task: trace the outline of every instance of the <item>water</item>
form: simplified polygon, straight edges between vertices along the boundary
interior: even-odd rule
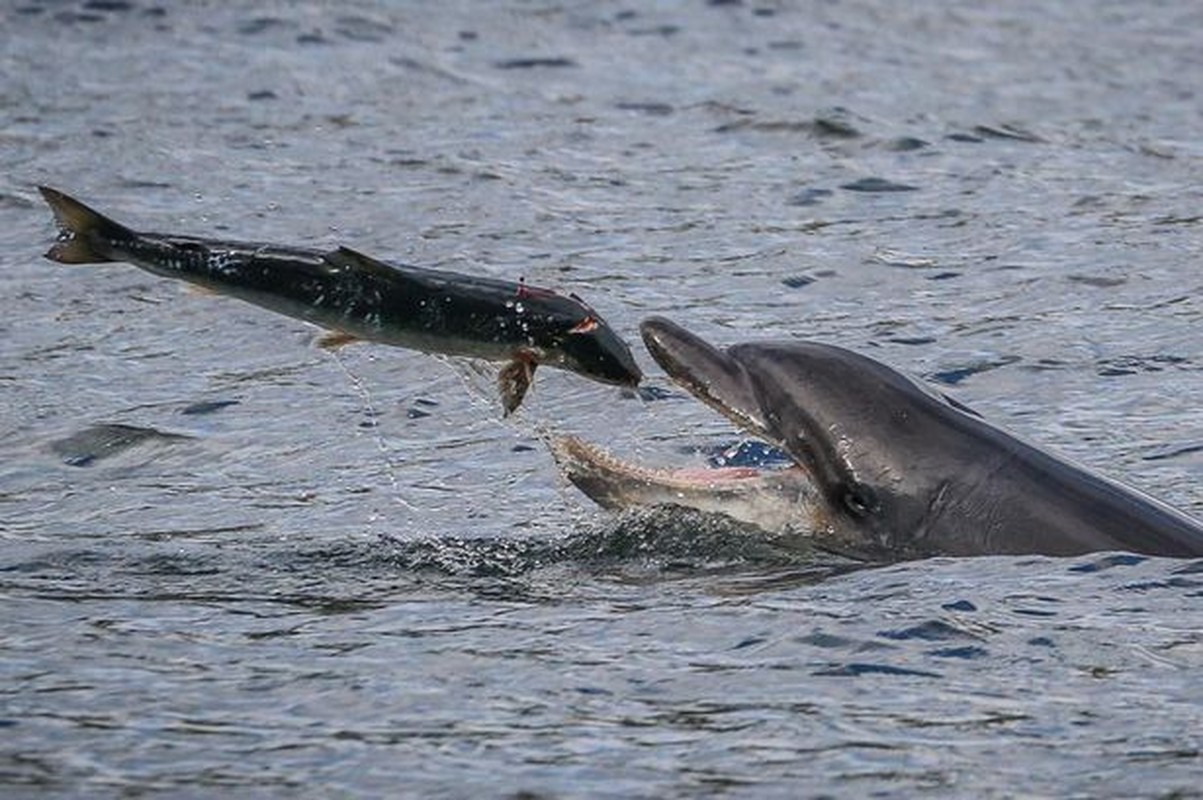
[[[386,258],[576,290],[628,337],[647,313],[668,314],[717,342],[798,335],[844,344],[936,381],[996,422],[1203,514],[1198,284],[1203,175],[1201,13],[1192,4],[894,3],[275,3],[169,4],[27,0],[0,13],[0,303],[0,597],[0,780],[5,796],[872,796],[1198,796],[1203,774],[1203,583],[1197,562],[1116,557],[938,560],[853,572],[810,562],[709,519],[608,518],[557,479],[540,436],[567,430],[647,461],[697,463],[734,437],[722,419],[676,393],[652,402],[544,369],[518,417],[502,421],[487,369],[376,346],[321,352],[312,329],[231,300],[193,296],[128,266],[62,267],[40,259],[54,232],[34,185],[55,185],[137,227],[316,246],[344,243]]]

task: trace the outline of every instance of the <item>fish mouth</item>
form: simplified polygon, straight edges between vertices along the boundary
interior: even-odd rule
[[[721,513],[771,533],[811,535],[830,528],[826,506],[811,473],[792,455],[793,465],[780,469],[748,467],[684,468],[651,467],[620,459],[600,447],[573,436],[553,436],[548,443],[561,474],[604,509],[624,509],[632,506],[677,505],[713,513]],[[778,448],[783,444],[772,433],[744,367],[725,353],[666,319],[651,316],[639,326],[648,351],[674,382],[753,436]]]
[[[642,380],[643,376],[628,344],[611,328],[597,317],[591,315],[592,328],[571,332],[563,342],[564,353],[567,367],[597,381],[635,389]]]

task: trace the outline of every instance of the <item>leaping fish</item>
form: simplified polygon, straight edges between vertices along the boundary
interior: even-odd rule
[[[472,357],[504,363],[497,378],[505,415],[519,407],[539,363],[563,369],[603,383],[635,387],[642,377],[626,342],[581,298],[526,284],[419,267],[388,264],[343,246],[331,251],[133,231],[56,189],[38,187],[52,210],[60,230],[57,242],[45,254],[50,260],[70,264],[128,262],[158,276],[180,279],[328,329],[321,343],[330,348],[361,339],[431,353]]]

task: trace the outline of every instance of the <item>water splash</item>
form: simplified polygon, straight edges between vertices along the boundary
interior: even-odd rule
[[[400,462],[393,454],[379,427],[379,413],[371,392],[365,381],[350,368],[337,350],[328,350],[327,353],[342,372],[360,399],[371,429],[373,438],[381,458],[383,475],[387,478],[391,491],[391,496],[397,503],[408,511],[416,511],[415,506],[406,499],[397,476],[397,468]],[[369,529],[381,520],[385,515],[378,509],[374,507],[368,519]]]

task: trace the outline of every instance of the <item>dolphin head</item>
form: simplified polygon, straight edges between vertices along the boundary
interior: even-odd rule
[[[613,506],[673,503],[704,509],[713,508],[768,530],[774,525],[796,529],[814,547],[864,560],[883,561],[939,555],[1021,554],[1071,555],[1108,549],[1191,557],[1203,553],[1203,525],[1186,515],[1135,490],[1033,446],[984,421],[972,410],[875,360],[836,346],[804,341],[746,343],[719,350],[665,318],[646,319],[640,328],[649,352],[674,381],[750,433],[784,450],[795,465],[772,478],[737,470],[699,481],[697,471],[656,471],[625,464],[579,444],[552,446],[564,475],[601,504]]]
[[[836,346],[806,341],[740,344],[721,351],[667,319],[652,316],[640,328],[649,352],[675,382],[752,434],[784,449],[807,475],[823,512],[811,516],[823,520],[825,528],[812,533],[816,545],[857,557],[897,557],[909,551],[924,550],[925,532],[951,500],[950,483],[941,477],[957,473],[958,454],[946,429],[980,424],[972,411],[870,358]],[[965,453],[964,470],[975,471],[983,468],[977,453]]]
[[[924,434],[922,404],[941,404],[945,401],[884,365],[845,349],[814,342],[740,344],[720,351],[667,319],[652,317],[642,323],[641,331],[650,353],[675,381],[749,432],[784,449],[808,475],[824,505],[827,530],[814,532],[816,543],[847,554],[872,557],[888,551],[895,556],[907,545],[899,540],[900,532],[919,531],[932,503],[938,501],[942,486],[915,486],[923,471],[913,462]]]
[[[931,527],[954,498],[952,476],[967,477],[983,467],[978,454],[966,453],[963,462],[948,431],[973,413],[878,362],[848,350],[816,342],[736,345],[728,353],[749,375],[757,410],[764,420],[766,436],[791,455],[812,476],[818,495],[826,500],[832,548],[869,556],[892,555],[926,550]]]

